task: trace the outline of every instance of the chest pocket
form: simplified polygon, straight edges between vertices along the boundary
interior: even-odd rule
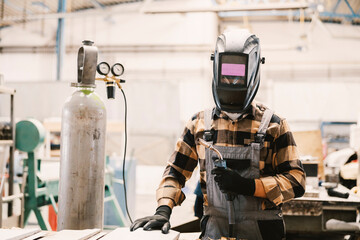
[[[228,167],[234,170],[240,171],[240,172],[245,170],[249,168],[251,165],[251,159],[243,159],[240,161],[232,159],[226,159],[225,158],[227,167]]]

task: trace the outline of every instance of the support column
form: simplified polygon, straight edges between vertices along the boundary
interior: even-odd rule
[[[62,79],[63,57],[64,59],[65,51],[65,46],[64,31],[65,19],[63,18],[59,18],[58,20],[58,24],[56,40],[56,44],[57,64],[57,71],[56,80],[59,81]],[[66,0],[58,0],[58,13],[65,13],[66,11]]]

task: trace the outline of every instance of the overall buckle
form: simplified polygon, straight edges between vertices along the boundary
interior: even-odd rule
[[[208,142],[212,141],[213,139],[213,133],[209,130],[205,130],[204,132],[203,139]]]
[[[266,134],[262,133],[256,133],[255,136],[255,142],[258,143],[263,144],[265,139]]]

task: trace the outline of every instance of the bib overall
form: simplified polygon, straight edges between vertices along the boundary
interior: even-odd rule
[[[262,199],[251,196],[246,196],[238,194],[233,201],[235,212],[235,235],[237,240],[242,239],[256,240],[271,239],[282,239],[284,236],[284,228],[281,210],[262,210]],[[202,229],[201,240],[218,239],[229,236],[228,227],[229,222],[226,196],[220,190],[211,172],[214,167],[214,159],[218,156],[206,147],[205,151],[206,161],[206,178],[208,206],[204,206],[204,218],[202,219],[205,229]],[[260,178],[259,162],[260,160],[260,150],[263,146],[264,141],[267,128],[273,115],[273,111],[267,109],[263,116],[254,141],[249,146],[237,147],[213,146],[220,151],[228,167],[238,172],[242,177],[254,179]],[[279,233],[275,233],[279,230],[269,228],[272,236],[263,236],[269,234],[269,230],[265,235],[260,223],[267,222],[262,220],[274,220],[282,225]],[[204,111],[205,132],[210,132],[212,122],[211,115],[211,109]],[[212,145],[212,140],[208,141]]]

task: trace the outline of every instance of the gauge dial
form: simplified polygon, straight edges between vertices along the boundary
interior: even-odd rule
[[[97,72],[102,75],[107,75],[110,71],[110,66],[109,64],[105,62],[102,62],[98,64],[97,67]]]
[[[112,74],[115,76],[121,76],[124,72],[124,68],[122,64],[118,63],[117,63],[113,65],[111,69]]]

